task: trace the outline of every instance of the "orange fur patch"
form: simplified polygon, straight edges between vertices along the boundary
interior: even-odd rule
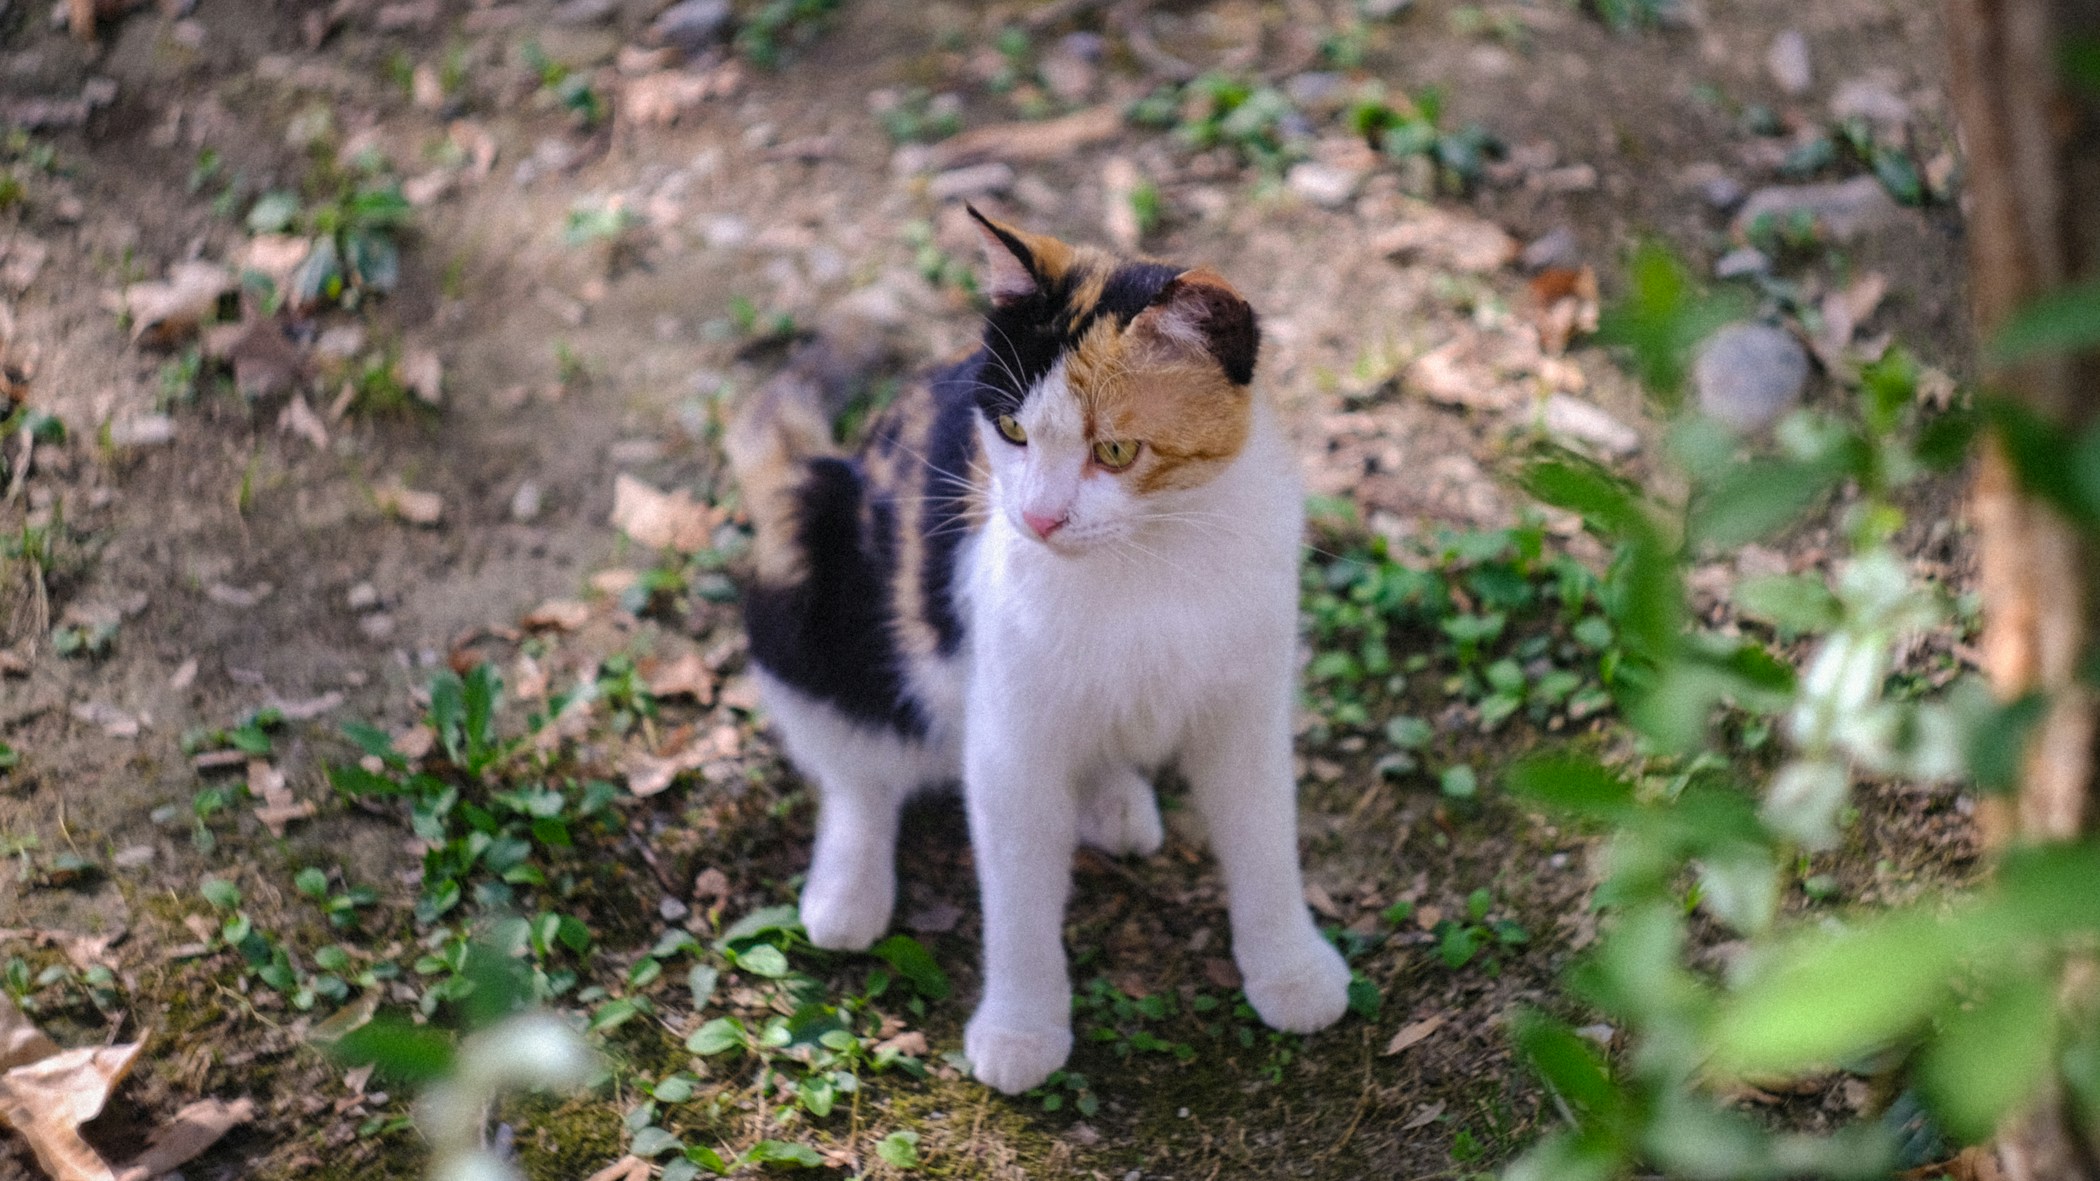
[[[1167,309],[1156,308],[1139,315],[1126,330],[1108,321],[1097,322],[1067,355],[1067,378],[1081,405],[1090,441],[1137,440],[1144,445],[1137,462],[1121,473],[1143,494],[1197,486],[1210,479],[1243,448],[1252,426],[1252,392],[1230,381],[1213,358],[1170,331],[1162,332],[1157,317]],[[1191,272],[1187,278],[1228,288],[1213,272]]]

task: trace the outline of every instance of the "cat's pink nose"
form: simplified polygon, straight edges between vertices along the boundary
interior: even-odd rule
[[[1065,515],[1052,516],[1024,510],[1022,515],[1026,524],[1032,529],[1039,538],[1047,540],[1052,533],[1066,524],[1068,519]]]

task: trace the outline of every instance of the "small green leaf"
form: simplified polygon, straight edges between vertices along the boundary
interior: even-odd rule
[[[759,944],[736,954],[735,965],[739,970],[767,978],[779,978],[788,974],[790,967],[785,955],[780,949],[766,944]]]
[[[1440,789],[1445,796],[1456,799],[1470,799],[1476,797],[1478,785],[1476,772],[1470,765],[1459,764],[1445,769],[1440,776]]]
[[[299,871],[294,880],[295,889],[301,894],[311,898],[324,898],[328,891],[327,874],[317,867],[308,867]]]
[[[690,1052],[703,1056],[709,1056],[746,1045],[748,1036],[741,1022],[729,1017],[719,1017],[704,1023],[687,1039],[686,1047]]]
[[[639,1129],[631,1140],[629,1150],[633,1155],[646,1159],[652,1159],[674,1150],[683,1152],[685,1146],[677,1136],[658,1126],[650,1125]]]
[[[932,956],[919,941],[907,935],[897,934],[888,937],[871,948],[871,953],[886,962],[911,984],[920,995],[930,1000],[945,999],[950,993],[950,982]]]
[[[1352,976],[1347,991],[1348,1009],[1365,1021],[1376,1021],[1382,1006],[1383,996],[1382,991],[1376,983],[1360,975]]]
[[[776,905],[751,912],[730,926],[718,941],[718,946],[728,946],[761,935],[777,931],[798,933],[802,930],[797,907],[792,905]]]
[[[240,906],[242,895],[238,887],[232,882],[217,878],[206,878],[200,883],[199,890],[204,899],[215,908],[223,910],[231,910]]]
[[[718,970],[710,964],[694,964],[688,975],[688,985],[696,1010],[703,1009],[711,1000],[718,984]]]
[[[900,1129],[885,1136],[876,1144],[876,1152],[879,1158],[891,1166],[901,1170],[909,1170],[917,1167],[920,1162],[918,1152],[919,1133]]]
[[[782,1164],[800,1167],[819,1167],[822,1163],[822,1157],[813,1149],[805,1145],[775,1140],[762,1140],[743,1155],[747,1163],[768,1164]]]

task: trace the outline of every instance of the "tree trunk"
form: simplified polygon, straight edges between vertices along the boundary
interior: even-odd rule
[[[2100,55],[2100,0],[1946,0],[1952,93],[1966,148],[1972,302],[1979,338],[1987,342],[2019,308],[2051,290],[2100,275],[2100,88],[2077,88],[2066,76],[2067,47],[2087,47]],[[2005,700],[2039,689],[2054,702],[2030,741],[2020,792],[2011,801],[1988,800],[1980,813],[1991,845],[2075,839],[2095,829],[2095,736],[2100,704],[2077,676],[2100,633],[2100,547],[2044,503],[2025,494],[1996,440],[1987,442],[1976,473],[1973,498],[1986,617],[1983,653],[1986,674]],[[2100,1181],[2091,1135],[2054,1091],[2000,1138],[1996,1155],[2010,1181]],[[2100,355],[2089,353],[1985,370],[1986,387],[2062,427],[2066,443],[2100,418]],[[2091,972],[2082,965],[2065,980],[2066,1003],[2082,1007],[2092,1001]]]

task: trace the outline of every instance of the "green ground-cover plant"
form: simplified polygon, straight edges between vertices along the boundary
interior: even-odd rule
[[[250,206],[245,226],[256,234],[291,234],[309,239],[309,252],[288,278],[286,291],[271,293],[270,308],[279,299],[300,310],[332,303],[353,309],[365,298],[390,292],[399,284],[401,273],[401,237],[412,219],[412,208],[381,160],[371,156],[341,168],[318,154],[304,196],[283,189],[264,193]]]
[[[1996,705],[1971,677],[1933,688],[1894,674],[1896,644],[1946,620],[1945,596],[1915,581],[1899,551],[1907,492],[1922,474],[1960,461],[1971,418],[1920,404],[1916,365],[1898,350],[1865,367],[1837,405],[1794,412],[1765,443],[1732,437],[1679,406],[1683,353],[1728,309],[1701,295],[1673,260],[1651,248],[1634,261],[1634,294],[1607,319],[1607,336],[1628,348],[1667,415],[1676,493],[1649,491],[1572,455],[1540,455],[1524,468],[1524,483],[1544,501],[1579,514],[1616,554],[1602,597],[1626,655],[1613,685],[1631,757],[1555,752],[1520,762],[1507,777],[1513,793],[1609,832],[1599,903],[1611,910],[1605,937],[1569,978],[1574,996],[1626,1030],[1626,1052],[1612,1065],[1557,1020],[1534,1013],[1517,1026],[1516,1041],[1558,1102],[1567,1125],[1509,1167],[1508,1178],[1608,1178],[1643,1168],[1686,1177],[1870,1176],[1929,1162],[1947,1141],[1981,1140],[2054,1074],[2076,1090],[2100,1052],[2091,1013],[2058,1013],[2050,983],[2066,956],[2100,936],[2100,850],[2081,845],[2009,853],[1991,889],[1884,912],[1783,919],[1784,885],[1808,852],[1840,842],[1859,778],[2003,789],[2032,704]],[[1831,1070],[1894,1075],[1898,1104],[1826,1137],[1774,1130],[1720,1098],[1729,1080]],[[1685,569],[1827,511],[1845,550],[1831,573],[1736,580],[1731,619],[1709,627],[1689,611]],[[1728,972],[1700,969],[1688,949],[1715,926],[1744,941]],[[1751,756],[1735,740],[1752,724],[1782,740]],[[2064,455],[2064,439],[2033,431],[2034,454]]]

